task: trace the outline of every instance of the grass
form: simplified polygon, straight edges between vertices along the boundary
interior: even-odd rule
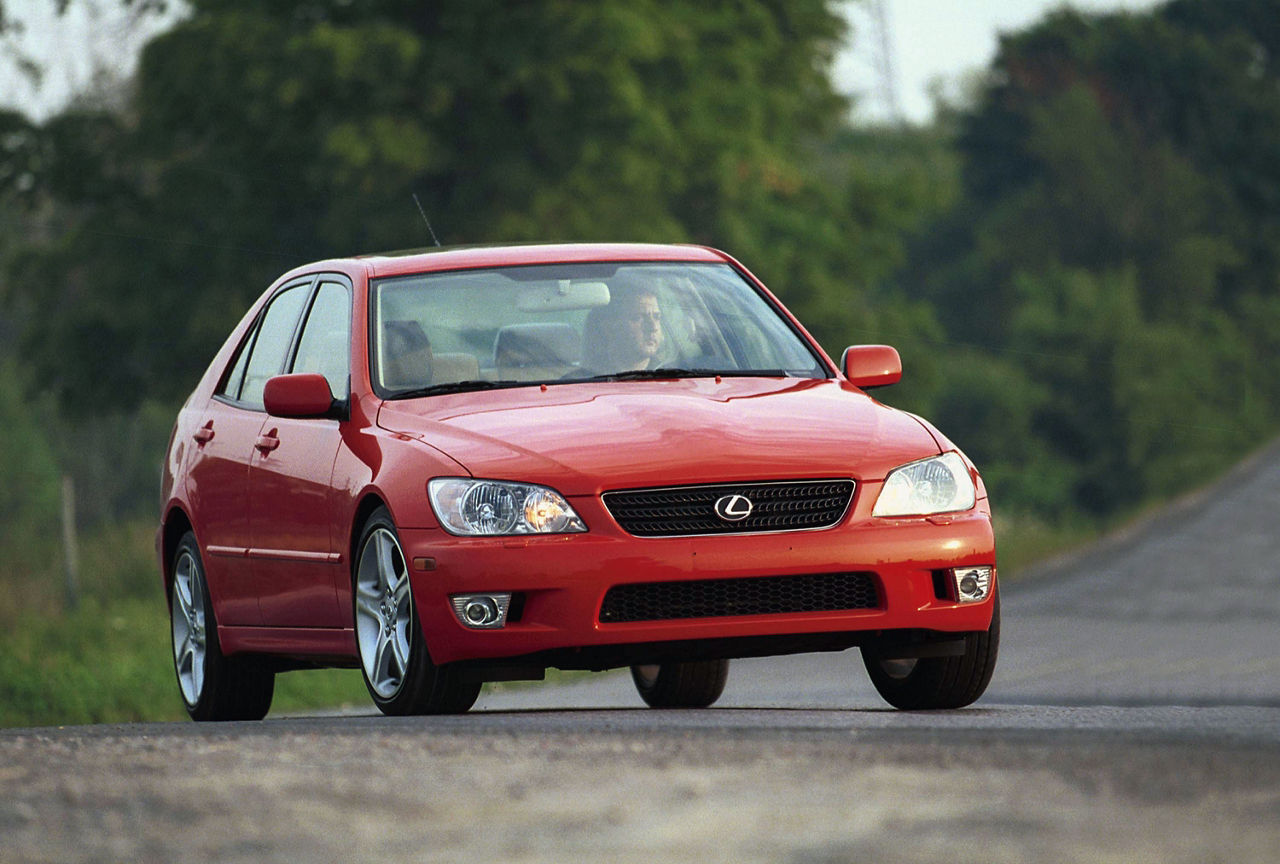
[[[0,727],[176,720],[186,718],[172,670],[168,617],[154,557],[154,526],[142,519],[85,539],[81,543],[81,598],[76,610],[66,611],[60,573],[0,574],[0,594],[9,600],[0,606]],[[1014,580],[1028,564],[1096,538],[1099,528],[1084,523],[1060,526],[1018,514],[999,514],[996,521],[1001,577]],[[272,714],[345,707],[372,707],[359,670],[309,670],[278,674]]]
[[[155,598],[126,598],[104,604],[96,600],[85,601],[73,612],[55,616],[32,616],[0,635],[0,727],[175,720],[186,718],[175,681],[170,652],[167,610],[158,590]],[[311,670],[278,675],[274,712],[370,704],[358,670]]]
[[[70,610],[63,586],[62,562],[48,565],[45,571],[0,572],[0,727],[176,720],[186,718],[172,668],[168,612],[161,588],[154,550],[154,522],[136,519],[80,539],[79,602]],[[358,670],[309,670],[277,675],[273,714],[312,709],[371,705]]]
[[[183,714],[167,655],[167,619],[163,602],[158,597],[152,600],[130,598],[104,604],[94,600],[81,603],[74,612],[57,616],[32,616],[0,636],[0,725],[56,725],[123,721],[176,719]]]

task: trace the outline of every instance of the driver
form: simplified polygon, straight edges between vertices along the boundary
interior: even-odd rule
[[[651,290],[641,289],[619,296],[617,341],[614,346],[614,359],[620,367],[619,371],[655,368],[665,339],[662,324],[662,312],[656,296]]]

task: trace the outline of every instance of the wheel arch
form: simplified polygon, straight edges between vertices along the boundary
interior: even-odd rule
[[[373,513],[380,508],[386,508],[390,513],[390,508],[381,493],[370,490],[363,495],[356,506],[349,532],[347,555],[350,568],[354,572],[360,539],[365,524]]]
[[[168,512],[163,523],[161,535],[161,570],[166,599],[168,599],[173,580],[173,559],[178,545],[184,535],[189,532],[194,533],[194,526],[187,513],[179,506],[174,506]]]

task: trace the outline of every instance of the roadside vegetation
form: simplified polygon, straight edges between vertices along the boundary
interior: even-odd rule
[[[1172,0],[1136,14],[1059,11],[1003,39],[993,64],[926,126],[857,125],[827,75],[844,26],[834,0],[506,4],[491,0],[431,4],[190,0],[190,16],[148,44],[135,80],[104,86],[43,123],[0,109],[0,724],[170,718],[182,713],[169,668],[166,617],[151,547],[159,460],[176,408],[245,307],[284,269],[329,255],[426,245],[415,193],[445,243],[617,239],[710,243],[734,254],[783,297],[834,357],[850,342],[890,342],[903,353],[905,380],[877,397],[930,418],[981,466],[996,510],[1001,573],[1091,538],[1134,514],[1206,482],[1276,433],[1280,423],[1280,40],[1277,0]],[[365,700],[357,672],[283,675],[277,709]],[[76,604],[67,595],[61,519],[64,478],[71,478],[80,543]],[[18,13],[0,4],[0,45]]]

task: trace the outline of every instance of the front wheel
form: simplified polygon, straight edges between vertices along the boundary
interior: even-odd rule
[[[710,706],[720,697],[726,684],[730,660],[716,660],[676,662],[651,665],[637,665],[631,667],[633,681],[640,695],[651,708],[702,708]]]
[[[418,615],[414,606],[407,564],[393,521],[385,507],[372,513],[362,532],[354,573],[354,614],[358,649],[365,683],[375,704],[386,715],[402,715],[464,713],[475,703],[483,684],[461,681],[454,667],[434,665],[428,653]]]
[[[195,721],[260,720],[268,713],[274,692],[274,673],[252,658],[226,657],[221,653],[216,622],[199,551],[194,534],[188,531],[181,539],[174,554],[172,584],[170,589],[172,646],[175,670],[181,695],[189,716]]]
[[[998,594],[995,598],[991,623],[988,630],[964,634],[964,653],[958,656],[909,659],[896,658],[876,644],[868,644],[861,649],[864,662],[872,682],[882,697],[894,707],[906,710],[954,709],[966,706],[977,700],[985,691],[991,679],[997,659],[1000,633],[1000,610]]]

